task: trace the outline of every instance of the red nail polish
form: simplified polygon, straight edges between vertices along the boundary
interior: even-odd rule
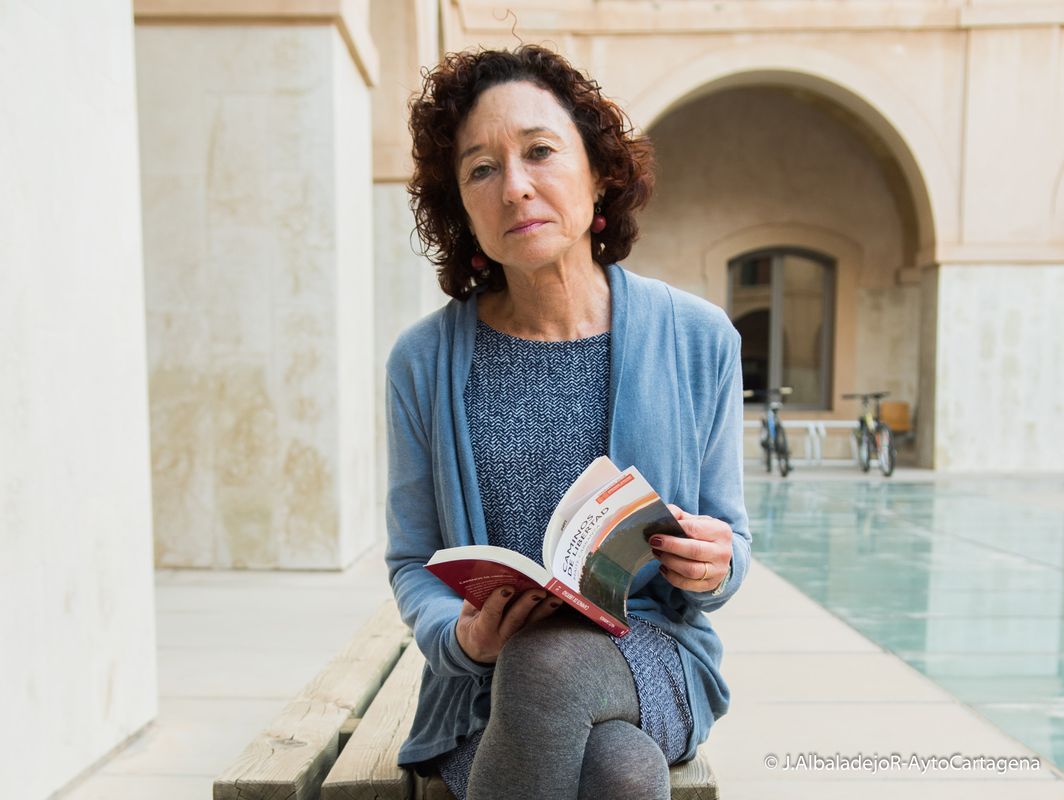
[[[508,589],[503,589],[501,593],[504,598],[508,598],[512,595],[512,591]]]
[[[654,547],[660,547],[663,542],[662,537],[658,536],[653,536],[650,540],[650,544]]]

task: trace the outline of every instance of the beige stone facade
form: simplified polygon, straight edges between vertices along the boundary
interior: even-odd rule
[[[453,0],[439,4],[440,40],[445,50],[546,42],[591,74],[655,142],[659,164],[657,194],[642,218],[642,238],[625,264],[729,307],[729,264],[755,252],[809,252],[832,264],[833,288],[813,304],[830,334],[817,367],[828,388],[822,401],[795,406],[788,416],[805,419],[853,420],[858,406],[842,394],[885,389],[911,409],[920,464],[951,471],[1064,469],[1062,457],[1047,433],[1064,410],[1063,289],[1064,256],[1064,3],[990,2],[679,2],[531,2],[499,4]],[[431,4],[404,3],[374,11],[374,35],[405,17],[408,43],[396,61],[384,54],[381,70],[400,79],[374,96],[374,168],[379,195],[400,190],[404,151],[394,143],[404,137],[403,90],[417,86],[413,21]],[[789,325],[810,328],[783,332],[792,377],[802,371],[796,359],[821,335],[793,302]],[[377,231],[378,242],[407,236],[408,227]],[[847,452],[845,437],[829,442],[838,455]],[[378,275],[394,267],[378,258]]]
[[[416,248],[404,185],[411,171],[405,104],[442,51],[545,42],[591,73],[656,143],[659,183],[627,267],[692,291],[728,309],[749,345],[743,361],[753,381],[796,384],[791,419],[852,420],[858,408],[843,393],[886,389],[910,411],[920,464],[949,470],[1039,470],[1064,468],[1043,429],[1063,410],[1055,394],[1022,392],[1018,387],[1060,379],[1044,340],[1062,337],[1051,296],[1034,299],[1029,292],[1064,266],[1062,4],[937,2],[529,2],[500,6],[456,0],[398,0],[389,3],[140,1],[137,5],[157,560],[163,565],[324,566],[344,564],[373,538],[355,519],[381,519],[385,471],[382,362],[401,327],[446,300]],[[793,288],[745,309],[734,289],[745,258],[788,259],[777,280],[795,281],[802,264],[822,263],[823,288],[798,295]],[[963,303],[996,295],[1002,279],[1026,301],[1011,311],[1019,321],[994,335],[992,319],[970,324]],[[339,364],[351,375],[372,351],[374,382],[338,380]],[[825,456],[847,456],[847,433],[841,429],[825,443]],[[372,162],[372,194],[357,171],[364,160]],[[367,292],[336,292],[344,275]],[[770,345],[770,315],[784,320]],[[968,363],[973,336],[986,343]]]
[[[138,2],[136,44],[144,222],[156,563],[160,566],[280,568],[341,568],[376,540],[374,391],[365,374],[374,357],[370,87],[377,79],[377,56],[369,42],[366,4]]]
[[[1064,470],[1044,430],[1063,409],[1054,392],[1022,392],[1023,385],[1061,385],[1050,344],[1061,337],[1051,276],[1064,268],[1061,169],[1064,158],[1064,61],[1060,58],[1064,4],[925,2],[528,2],[500,6],[456,0],[349,2],[139,0],[136,5],[157,563],[169,566],[340,567],[371,542],[382,512],[385,467],[382,366],[398,330],[446,300],[417,249],[404,185],[411,172],[406,102],[443,51],[539,42],[556,48],[595,77],[654,141],[658,156],[658,186],[627,267],[692,291],[728,309],[748,344],[743,363],[751,382],[795,384],[790,419],[852,421],[858,408],[843,393],[886,389],[910,411],[919,463],[945,470]],[[1007,296],[1020,305],[970,314],[965,303]],[[841,429],[825,443],[825,456],[848,456],[848,433]],[[373,382],[359,377],[371,362]]]

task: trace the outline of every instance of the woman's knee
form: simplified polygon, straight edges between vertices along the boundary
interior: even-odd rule
[[[589,736],[582,764],[578,800],[595,800],[606,797],[631,798],[635,800],[668,800],[671,792],[668,763],[661,749],[651,737],[634,724],[620,720],[609,720],[594,725]]]
[[[607,683],[610,690],[621,695],[629,689],[634,699],[634,682],[626,662],[614,644],[604,632],[580,619],[569,615],[556,614],[519,631],[506,642],[498,657],[493,678],[493,693],[535,695],[540,703],[552,698],[563,704],[573,702],[589,690]]]
[[[606,652],[605,644],[615,648],[603,632],[571,616],[557,614],[521,629],[508,640],[500,652],[496,665],[496,678],[500,672],[515,671],[534,673],[548,681],[553,674],[573,676],[573,668],[586,661],[601,663],[602,654]]]

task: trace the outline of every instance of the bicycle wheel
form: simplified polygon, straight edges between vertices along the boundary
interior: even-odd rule
[[[781,477],[787,477],[790,470],[789,453],[789,449],[785,432],[781,424],[776,427],[775,448]]]
[[[772,442],[770,441],[767,421],[763,419],[762,423],[760,444],[763,450],[765,467],[767,472],[771,474],[772,468]]]
[[[889,477],[892,473],[894,469],[896,460],[896,449],[894,443],[893,434],[890,428],[884,423],[878,423],[876,433],[879,466],[881,471],[885,477]]]
[[[873,445],[871,432],[866,428],[863,425],[858,433],[858,460],[860,468],[863,472],[868,472],[870,468],[871,458],[871,452]]]

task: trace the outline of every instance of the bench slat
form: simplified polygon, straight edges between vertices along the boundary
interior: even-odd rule
[[[437,773],[425,778],[415,775],[416,791],[414,796],[415,800],[455,800],[454,796],[449,789],[441,777]]]
[[[719,792],[716,778],[710,765],[708,744],[704,742],[699,747],[694,758],[690,761],[670,768],[671,800],[719,800]]]
[[[321,673],[314,677],[214,783],[213,800],[264,800],[281,797],[292,800],[317,800],[320,784],[338,756],[340,727],[353,715],[361,715],[369,705],[409,639],[409,632],[401,621],[394,600],[388,600]]]
[[[321,800],[408,800],[412,791],[412,773],[398,767],[398,752],[410,731],[416,711],[419,687],[425,660],[415,643],[407,647],[395,668],[382,687],[343,749],[321,787]]]
[[[283,797],[295,800],[310,800],[317,796],[317,788],[335,759],[338,746],[337,731],[344,718],[345,710],[328,704],[293,700],[244,751],[225,773],[214,782],[213,800],[264,800]]]

